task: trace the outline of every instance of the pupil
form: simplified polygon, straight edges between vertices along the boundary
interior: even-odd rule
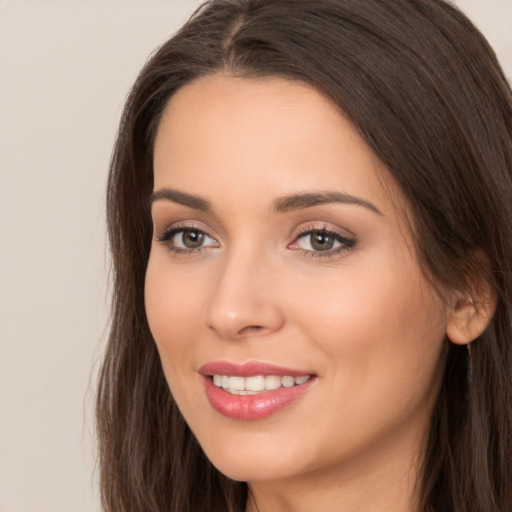
[[[312,236],[312,246],[315,250],[324,251],[331,249],[333,245],[334,241],[333,236],[323,233],[317,233]]]
[[[188,248],[196,248],[201,246],[204,238],[203,234],[197,231],[187,231],[183,233],[183,241],[184,245]]]

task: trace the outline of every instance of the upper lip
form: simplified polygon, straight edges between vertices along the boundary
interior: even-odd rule
[[[221,375],[247,377],[263,375],[262,376],[274,375],[281,376],[289,376],[298,377],[308,375],[312,375],[312,372],[295,369],[287,368],[280,366],[257,361],[252,361],[240,364],[227,361],[217,361],[207,363],[200,367],[199,372],[206,376]]]

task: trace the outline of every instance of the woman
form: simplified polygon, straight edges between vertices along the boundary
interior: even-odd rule
[[[142,71],[128,99],[115,148],[108,185],[108,219],[114,271],[114,293],[111,332],[100,380],[97,408],[103,505],[107,511],[426,511],[505,512],[512,502],[512,362],[512,179],[512,105],[510,89],[487,42],[460,12],[443,0],[215,0],[203,6],[182,29],[156,52]]]

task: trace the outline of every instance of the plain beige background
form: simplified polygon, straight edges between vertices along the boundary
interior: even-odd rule
[[[108,257],[106,253],[103,196],[110,153],[124,97],[149,53],[178,27],[198,4],[198,0],[0,0],[0,512],[96,512],[100,510],[95,482],[92,406],[94,374],[101,352],[108,309]],[[512,0],[458,0],[459,4],[490,39],[508,73],[512,78]]]

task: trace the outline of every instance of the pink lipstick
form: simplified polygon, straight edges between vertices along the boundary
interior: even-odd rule
[[[209,363],[201,367],[199,372],[203,375],[206,395],[211,405],[220,413],[231,418],[247,420],[253,420],[263,418],[278,412],[296,400],[309,390],[315,379],[315,375],[308,372],[258,362],[239,364],[221,361]]]

